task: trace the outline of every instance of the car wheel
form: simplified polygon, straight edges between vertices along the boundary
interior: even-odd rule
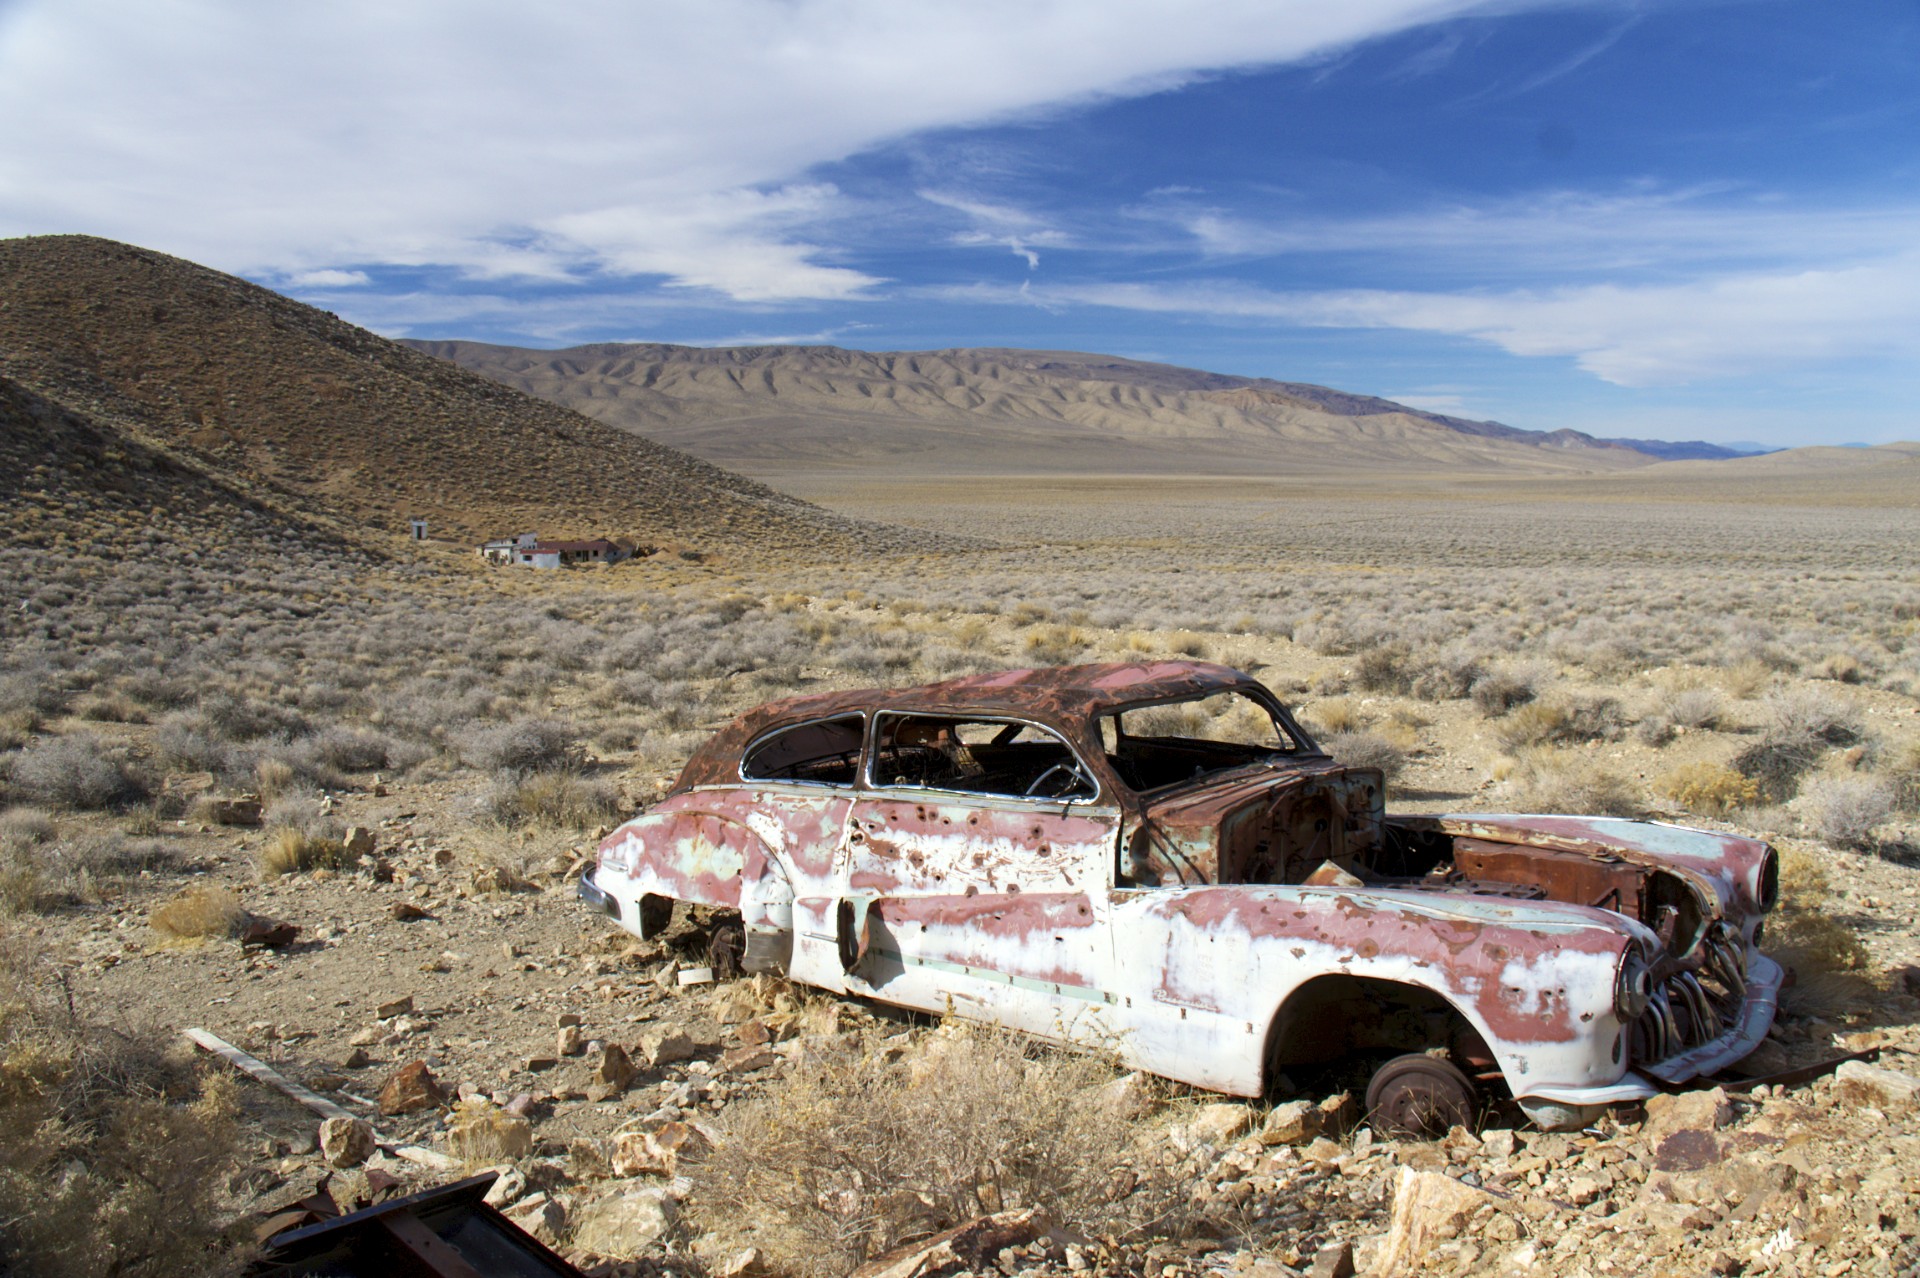
[[[1375,1073],[1366,1093],[1367,1111],[1375,1128],[1385,1134],[1437,1137],[1445,1134],[1453,1125],[1470,1125],[1473,1114],[1475,1090],[1472,1080],[1448,1060],[1427,1054],[1408,1054],[1390,1060]]]
[[[718,926],[710,937],[707,948],[708,965],[717,981],[731,980],[742,974],[741,960],[744,954],[746,940],[743,925],[737,921],[729,921]]]

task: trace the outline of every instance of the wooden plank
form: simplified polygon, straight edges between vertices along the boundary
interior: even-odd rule
[[[354,1119],[358,1117],[340,1105],[287,1078],[270,1066],[206,1030],[199,1028],[187,1028],[180,1032],[200,1047],[222,1058],[235,1068],[291,1097],[323,1117]]]
[[[336,1103],[287,1078],[272,1067],[204,1029],[195,1027],[182,1030],[182,1034],[199,1047],[221,1058],[240,1071],[282,1092],[325,1118],[343,1118],[354,1120],[359,1117]],[[419,1146],[395,1144],[381,1137],[376,1129],[374,1137],[379,1148],[396,1157],[437,1170],[449,1170],[461,1166],[459,1160],[441,1152]]]

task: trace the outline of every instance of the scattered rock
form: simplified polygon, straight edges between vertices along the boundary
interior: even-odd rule
[[[773,1271],[757,1248],[748,1247],[713,1265],[708,1272],[715,1278],[769,1278]]]
[[[1201,1106],[1188,1121],[1173,1130],[1171,1134],[1176,1145],[1189,1149],[1198,1146],[1225,1146],[1249,1130],[1253,1120],[1252,1112],[1245,1104],[1227,1103],[1214,1103]]]
[[[528,1187],[526,1176],[516,1168],[507,1167],[502,1169],[485,1196],[484,1201],[497,1209],[517,1201],[527,1193]]]
[[[557,1029],[563,1029],[571,1027],[579,1027],[584,1023],[581,1013],[569,1012],[557,1014],[555,1023]]]
[[[369,1054],[365,1051],[364,1047],[355,1045],[340,1062],[341,1069],[356,1070],[366,1067],[371,1061]]]
[[[584,1050],[584,1036],[579,1026],[577,1024],[563,1026],[558,1029],[556,1036],[556,1054],[561,1057],[570,1057],[578,1055]]]
[[[298,925],[249,914],[242,926],[240,940],[243,951],[254,949],[283,949],[293,944],[302,929]]]
[[[329,1167],[342,1168],[358,1166],[371,1157],[377,1148],[376,1137],[371,1125],[364,1120],[350,1117],[331,1117],[322,1121],[319,1128],[319,1144],[323,1160]]]
[[[677,1218],[677,1207],[665,1190],[649,1189],[597,1201],[580,1212],[573,1228],[572,1242],[577,1247],[607,1256],[625,1259],[635,1256],[670,1232]]]
[[[778,1059],[772,1051],[764,1047],[742,1046],[723,1053],[718,1062],[720,1072],[730,1074],[747,1073],[773,1066]]]
[[[424,1061],[416,1060],[400,1068],[386,1080],[379,1097],[379,1112],[386,1116],[402,1115],[436,1107],[442,1102],[442,1090]]]
[[[531,1154],[533,1143],[531,1123],[525,1118],[486,1105],[462,1113],[448,1130],[449,1147],[454,1156],[469,1164],[483,1164],[527,1157]]]
[[[1048,1233],[1048,1225],[1034,1208],[983,1217],[883,1255],[854,1270],[850,1278],[911,1278],[963,1269],[980,1271],[993,1269],[1003,1250],[1026,1245]]]
[[[1270,1111],[1257,1137],[1261,1144],[1267,1146],[1303,1144],[1322,1133],[1322,1112],[1317,1104],[1304,1100],[1290,1100],[1277,1105]]]
[[[262,802],[256,797],[247,796],[238,798],[210,799],[205,800],[200,810],[206,819],[215,825],[226,827],[255,828],[262,824]]]
[[[528,1072],[543,1072],[553,1069],[558,1063],[558,1058],[551,1056],[534,1055],[527,1058],[523,1061],[522,1068]]]
[[[625,1050],[617,1044],[609,1044],[603,1048],[593,1062],[592,1075],[594,1081],[617,1092],[624,1091],[638,1072]]]
[[[1356,1272],[1351,1244],[1343,1241],[1336,1241],[1320,1248],[1316,1253],[1308,1274],[1310,1278],[1354,1278]]]
[[[375,837],[372,831],[366,827],[357,825],[348,828],[343,841],[344,850],[350,855],[356,857],[373,855],[376,847]]]
[[[653,1130],[616,1134],[613,1144],[612,1168],[616,1176],[654,1175],[677,1176],[681,1161],[700,1158],[710,1148],[707,1139],[697,1130],[685,1122],[666,1122]]]
[[[376,1018],[386,1020],[412,1013],[414,1009],[414,1002],[412,996],[404,996],[400,998],[380,1003],[376,1007]]]
[[[1102,1105],[1119,1117],[1129,1120],[1137,1119],[1151,1112],[1159,1102],[1159,1091],[1157,1085],[1143,1073],[1136,1071],[1101,1086],[1096,1091],[1097,1098]]]
[[[1653,1152],[1655,1166],[1662,1171],[1692,1171],[1711,1166],[1720,1160],[1723,1151],[1716,1133],[1732,1119],[1732,1105],[1724,1089],[1714,1088],[1709,1090],[1657,1095],[1646,1101],[1647,1119],[1642,1130],[1642,1137]]]
[[[656,1068],[668,1064],[692,1059],[698,1054],[698,1046],[690,1036],[675,1031],[644,1036],[639,1047],[649,1066]]]
[[[1512,1158],[1517,1148],[1516,1133],[1509,1129],[1491,1128],[1483,1130],[1480,1134],[1482,1145],[1488,1154],[1496,1158]]]
[[[567,1222],[567,1212],[565,1202],[545,1192],[537,1192],[505,1209],[504,1214],[515,1224],[549,1246],[555,1245]]]
[[[389,909],[390,916],[397,921],[413,921],[431,918],[431,914],[423,908],[409,902],[395,902]]]
[[[1389,1274],[1418,1270],[1427,1254],[1438,1243],[1461,1236],[1469,1218],[1479,1207],[1498,1201],[1489,1193],[1442,1174],[1401,1167],[1395,1187],[1391,1217],[1386,1240],[1372,1260],[1370,1272]]]
[[[1840,1065],[1834,1074],[1840,1099],[1859,1105],[1869,1105],[1889,1114],[1905,1113],[1920,1104],[1920,1078],[1903,1072],[1874,1066],[1858,1061],[1847,1061]]]

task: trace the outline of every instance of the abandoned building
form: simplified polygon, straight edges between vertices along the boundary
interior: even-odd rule
[[[515,537],[489,540],[478,547],[477,553],[490,564],[528,566],[536,568],[554,568],[591,563],[615,563],[630,557],[631,551],[619,543],[602,538],[582,540],[540,540],[536,534],[526,533]]]

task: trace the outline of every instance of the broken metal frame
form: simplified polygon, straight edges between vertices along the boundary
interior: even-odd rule
[[[265,1242],[265,1254],[248,1269],[250,1278],[583,1278],[576,1268],[483,1200],[497,1175],[489,1172],[275,1235]]]

